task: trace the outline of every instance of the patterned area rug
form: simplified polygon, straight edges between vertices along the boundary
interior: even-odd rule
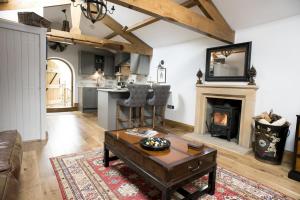
[[[133,171],[120,161],[112,161],[109,168],[103,167],[102,156],[101,151],[90,151],[81,153],[50,158],[52,165],[58,181],[62,196],[64,200],[112,200],[116,199],[123,200],[141,200],[160,199],[160,192],[155,188],[146,182]],[[267,200],[271,200],[292,199],[280,193],[258,183],[222,168],[218,167],[217,174],[217,180],[215,196],[205,195],[198,199],[215,200],[238,200],[242,199],[249,200],[256,200],[260,199]],[[204,177],[184,187],[191,192],[206,185],[208,177]],[[180,199],[180,196],[175,194],[173,199]]]

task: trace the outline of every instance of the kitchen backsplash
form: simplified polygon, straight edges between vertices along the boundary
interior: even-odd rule
[[[109,77],[101,77],[101,75],[95,73],[94,75],[88,76],[79,76],[78,79],[78,87],[96,87],[97,83],[97,79],[98,79],[98,83],[100,87],[115,87],[117,84],[117,82],[115,78]],[[147,82],[148,77],[144,75],[141,75],[131,74],[126,81],[129,82],[131,82],[139,84],[146,84]]]

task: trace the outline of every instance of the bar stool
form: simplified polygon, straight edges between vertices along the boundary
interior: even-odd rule
[[[133,121],[137,122],[137,118],[136,116],[133,120],[133,109],[138,109],[139,115],[139,126],[143,126],[144,118],[144,107],[146,103],[146,99],[150,86],[146,85],[131,84],[127,86],[130,93],[130,95],[128,99],[121,99],[117,101],[116,125],[117,130],[119,130],[120,123],[128,122],[128,128],[132,128],[133,126],[132,125]],[[129,108],[129,115],[127,119],[123,119],[120,117],[121,107],[124,107]]]
[[[154,129],[156,122],[156,118],[159,117],[161,118],[162,124],[164,126],[165,113],[165,109],[169,95],[170,87],[170,85],[153,85],[153,97],[147,100],[147,104],[150,106],[152,106],[152,126]],[[161,111],[158,115],[157,112],[157,108],[161,107]]]

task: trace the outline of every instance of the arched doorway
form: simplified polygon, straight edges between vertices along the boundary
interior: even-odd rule
[[[72,68],[67,62],[62,59],[56,58],[49,58],[47,64],[46,87],[46,96],[47,101],[46,103],[48,111],[64,111],[64,109],[73,108],[73,98],[74,90],[73,86],[74,76]]]

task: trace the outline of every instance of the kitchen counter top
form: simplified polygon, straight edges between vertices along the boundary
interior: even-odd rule
[[[122,92],[123,93],[124,92],[128,92],[130,91],[126,88],[118,89],[110,88],[112,89],[108,88],[99,88],[97,89],[98,91],[107,92],[119,93]]]
[[[76,87],[80,88],[97,88],[97,86],[91,85],[81,85]]]
[[[106,92],[121,93],[125,92],[129,92],[130,91],[126,88],[119,89],[111,88],[112,89],[108,88],[98,88],[97,90],[99,91]],[[153,89],[150,89],[147,91],[152,92],[153,92]]]

